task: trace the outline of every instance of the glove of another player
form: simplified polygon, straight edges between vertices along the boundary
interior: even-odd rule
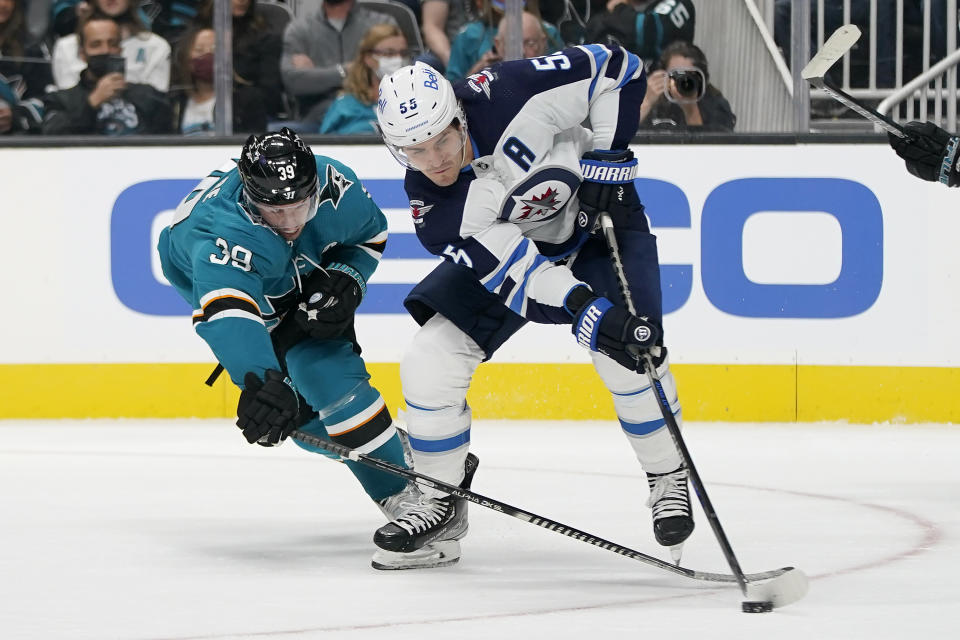
[[[317,269],[304,286],[304,300],[294,312],[294,319],[301,328],[313,338],[330,339],[340,336],[349,325],[362,298],[362,294],[358,280],[340,270],[330,269],[325,271]]]
[[[904,161],[908,170],[912,175],[927,181],[941,182],[951,187],[960,186],[960,175],[957,171],[957,162],[960,156],[957,152],[959,139],[931,122],[910,122],[903,127],[909,132],[910,138],[900,138],[888,132],[889,144]]]
[[[244,379],[244,388],[241,393],[237,409],[238,418],[237,423],[248,443],[257,443],[263,446],[276,446],[285,439],[295,428],[299,410],[298,396],[290,380],[277,370],[267,369],[262,382],[254,372],[247,372]]]
[[[615,305],[607,298],[595,296],[584,286],[576,289],[568,295],[568,303],[574,314],[572,331],[581,345],[591,350],[603,353],[628,369],[640,372],[643,368],[640,358],[646,351],[658,348],[656,344],[660,334],[659,329],[645,318],[633,316],[625,308]]]
[[[630,149],[619,151],[611,151],[597,150],[585,153],[581,159],[581,169],[583,180],[578,191],[578,196],[581,212],[586,215],[586,220],[593,221],[600,212],[607,211],[615,216],[620,213],[629,214],[635,209],[641,207],[632,183],[637,171],[637,162]]]

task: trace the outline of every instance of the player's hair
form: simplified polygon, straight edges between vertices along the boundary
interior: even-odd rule
[[[369,94],[371,86],[376,88],[380,82],[373,71],[365,64],[365,57],[373,51],[380,42],[390,37],[405,36],[398,26],[392,24],[380,23],[372,26],[364,35],[359,45],[355,58],[350,62],[347,74],[343,83],[343,93],[351,94],[364,104],[376,101],[375,93],[372,101]]]
[[[24,6],[23,8],[24,0],[13,0],[13,10],[9,19],[6,23],[0,26],[0,56],[6,55],[15,57],[23,55],[23,46]]]
[[[117,25],[119,31],[121,31],[119,22],[113,17],[105,14],[97,10],[95,10],[92,14],[85,19],[79,22],[77,26],[76,33],[78,40],[78,50],[82,52],[85,44],[85,38],[84,34],[86,26],[90,23],[96,21],[110,21]]]

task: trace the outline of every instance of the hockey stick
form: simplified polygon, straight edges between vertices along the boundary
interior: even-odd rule
[[[837,29],[808,63],[801,72],[801,77],[822,90],[839,102],[890,133],[901,138],[907,138],[911,135],[899,124],[890,118],[863,104],[842,90],[824,75],[857,41],[861,34],[859,28],[849,23]]]
[[[758,578],[744,574],[718,518],[683,438],[658,374],[649,353],[642,355],[640,361],[651,385],[664,421],[688,471],[691,483],[734,577],[746,599],[742,604],[743,612],[764,612],[787,605],[802,598],[807,592],[807,576],[796,568],[788,568],[768,582],[761,584],[752,584]],[[608,212],[604,211],[599,214],[599,222],[611,256],[612,265],[627,308],[631,314],[636,315],[636,310],[630,293],[612,220]]]
[[[677,566],[600,537],[486,496],[444,482],[356,451],[352,449],[295,429],[290,436],[296,440],[331,452],[353,461],[432,488],[440,490],[478,505],[615,553],[690,579],[710,582],[733,583],[741,579],[732,575],[697,571]],[[792,571],[791,566],[771,571],[745,576],[750,580],[765,580],[785,575]]]

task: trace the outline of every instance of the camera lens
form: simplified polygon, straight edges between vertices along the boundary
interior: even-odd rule
[[[696,83],[692,77],[685,75],[677,80],[678,91],[684,95],[696,94],[697,89]]]

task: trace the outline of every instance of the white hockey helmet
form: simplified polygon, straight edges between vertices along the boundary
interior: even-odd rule
[[[422,143],[441,133],[455,120],[459,122],[462,136],[465,143],[467,125],[465,115],[449,81],[432,67],[419,61],[412,65],[404,67],[382,79],[379,88],[379,98],[376,111],[379,132],[393,155],[403,165],[414,169],[402,148],[407,146]]]

